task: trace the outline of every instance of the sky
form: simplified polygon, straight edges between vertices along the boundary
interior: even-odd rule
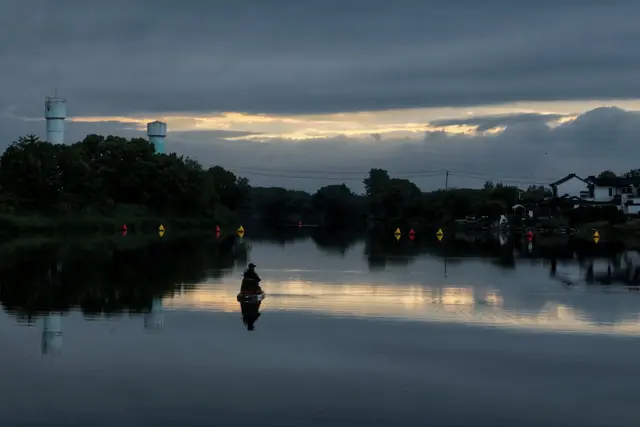
[[[145,122],[158,119],[168,122],[167,151],[193,157],[206,166],[219,165],[248,178],[253,185],[278,186],[314,191],[321,186],[343,182],[359,193],[363,179],[371,167],[386,168],[394,176],[410,179],[426,190],[444,187],[449,170],[448,187],[478,187],[490,180],[522,185],[550,183],[570,173],[587,176],[609,169],[620,173],[640,166],[640,50],[639,1],[567,1],[289,0],[186,1],[0,0],[0,150],[25,133],[45,137],[44,96],[65,96],[68,106],[65,142],[72,143],[91,133],[145,137]]]

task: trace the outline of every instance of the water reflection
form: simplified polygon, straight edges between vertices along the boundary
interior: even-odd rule
[[[260,310],[259,312],[262,301],[260,300],[247,300],[238,296],[238,300],[240,304],[240,308],[242,316],[242,320],[248,331],[253,331],[255,328],[255,323],[261,315]]]
[[[122,239],[102,242],[69,242],[43,241],[26,245],[0,246],[0,301],[5,310],[21,322],[32,324],[38,316],[43,316],[42,351],[47,354],[59,352],[62,345],[62,313],[75,309],[82,311],[86,317],[140,314],[146,330],[163,330],[167,310],[207,310],[239,312],[248,331],[254,329],[261,309],[321,313],[337,316],[381,317],[412,320],[452,322],[547,330],[637,334],[640,300],[617,285],[635,285],[640,275],[640,255],[617,247],[579,245],[569,241],[534,244],[531,251],[527,240],[507,242],[472,236],[446,242],[394,241],[389,245],[385,237],[370,236],[361,241],[348,234],[337,238],[312,232],[311,236],[296,230],[279,240],[267,235],[264,242],[250,237],[221,240],[210,237],[172,239],[168,237],[149,242]],[[268,268],[263,269],[268,302],[241,300],[236,294],[240,279],[233,279],[250,257]],[[600,285],[607,286],[610,291],[605,299]]]
[[[158,297],[154,297],[152,303],[150,311],[144,315],[144,325],[145,329],[154,330],[161,330],[164,325],[164,309],[163,302],[162,298]]]
[[[6,311],[29,324],[34,323],[37,316],[42,315],[51,320],[54,313],[66,312],[71,309],[80,309],[88,318],[103,315],[110,316],[127,313],[148,313],[145,319],[146,328],[162,328],[162,299],[167,295],[183,293],[198,283],[223,276],[238,263],[245,263],[249,247],[232,239],[220,242],[212,239],[194,238],[166,239],[162,241],[111,240],[96,242],[75,242],[46,240],[28,245],[0,246],[0,302]]]
[[[260,310],[261,303],[265,296],[265,294],[259,283],[262,280],[254,273],[253,277],[247,272],[252,270],[246,269],[243,274],[244,277],[241,284],[240,290],[236,298],[239,303],[242,316],[242,320],[248,331],[252,331],[255,330],[255,323],[261,315]],[[250,268],[254,266],[250,264]]]
[[[588,314],[559,301],[555,298],[539,301],[508,300],[496,289],[481,289],[468,286],[434,287],[417,284],[391,285],[356,283],[349,284],[292,281],[266,284],[269,297],[268,310],[275,310],[322,313],[337,316],[347,316],[461,323],[553,331],[566,331],[592,333],[609,333],[640,334],[640,322],[638,318],[638,301],[634,301],[634,309],[631,313],[620,311],[621,320],[611,322],[599,321]],[[168,298],[165,302],[167,308],[185,310],[234,311],[232,285],[224,283],[218,285],[204,285],[181,297]]]
[[[62,315],[59,313],[49,313],[44,317],[43,322],[42,342],[41,351],[43,355],[54,354],[58,354],[62,348]]]
[[[633,255],[599,248],[537,247],[498,245],[476,241],[398,244],[387,248],[371,239],[352,243],[324,241],[320,243],[306,237],[271,243],[247,236],[241,241],[216,242],[215,237],[174,241],[170,232],[161,241],[126,247],[110,242],[42,242],[26,247],[0,246],[0,331],[5,347],[0,365],[3,389],[0,425],[92,424],[125,425],[134,418],[141,425],[205,425],[213,419],[250,423],[258,418],[266,425],[299,425],[302,418],[314,425],[422,425],[426,416],[438,425],[634,425],[638,340],[552,334],[502,333],[497,327],[525,330],[638,335],[640,298],[615,282],[602,286],[586,283],[585,276],[627,271]],[[267,297],[260,305],[237,302],[242,272],[249,258],[260,265]],[[272,391],[261,394],[261,405],[247,409],[247,385],[256,383]],[[581,279],[568,287],[557,281],[565,272]],[[584,401],[599,401],[586,409]],[[506,403],[496,413],[495,402]],[[380,262],[371,270],[371,257]],[[486,324],[496,328],[466,327]],[[403,321],[367,321],[381,318]]]

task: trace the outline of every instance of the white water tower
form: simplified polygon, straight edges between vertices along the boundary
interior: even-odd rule
[[[154,121],[147,124],[147,135],[150,142],[154,145],[156,153],[165,153],[165,143],[167,132],[167,124],[163,122],[159,121]]]
[[[46,123],[47,141],[52,144],[64,144],[64,121],[67,115],[66,100],[67,99],[55,97],[45,97],[45,113]]]

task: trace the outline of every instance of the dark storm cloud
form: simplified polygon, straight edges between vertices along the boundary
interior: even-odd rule
[[[470,137],[439,132],[427,132],[423,141],[389,140],[373,143],[369,137],[362,142],[339,137],[325,140],[296,142],[274,141],[264,142],[211,140],[205,141],[184,133],[175,136],[167,147],[196,158],[206,165],[219,164],[249,178],[254,185],[272,185],[313,190],[323,185],[345,182],[357,191],[362,191],[362,180],[371,167],[386,167],[392,174],[409,178],[425,189],[444,187],[444,169],[450,170],[449,186],[481,187],[485,180],[501,181],[526,187],[530,184],[548,184],[570,173],[587,176],[609,169],[621,173],[633,168],[640,168],[640,156],[637,149],[637,137],[640,133],[640,114],[615,108],[599,108],[585,113],[573,121],[551,129],[540,120],[510,127],[500,134]]]
[[[518,113],[520,114],[511,114],[484,116],[469,117],[456,119],[437,120],[429,123],[434,126],[460,126],[464,125],[477,126],[477,131],[482,132],[498,127],[502,127],[527,124],[544,124],[564,117],[563,115],[557,114]]]
[[[165,1],[3,0],[0,16],[0,108],[15,107],[19,114],[41,116],[42,97],[52,92],[55,84],[69,99],[70,115],[118,115],[175,111],[234,111],[278,113],[330,112],[425,106],[475,105],[510,101],[639,97],[640,47],[638,43],[640,2],[552,1],[508,1],[342,0],[307,1],[295,0],[199,1],[183,2]]]

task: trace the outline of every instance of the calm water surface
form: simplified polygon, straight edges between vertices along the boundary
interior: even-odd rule
[[[554,262],[547,255],[520,253],[497,245],[415,249],[407,242],[397,245],[302,238],[281,243],[248,239],[220,244],[212,240],[167,240],[146,245],[127,244],[125,237],[119,241],[10,244],[0,247],[0,336],[0,426],[203,426],[207,425],[340,426],[635,426],[640,422],[640,339],[640,292],[615,282],[606,286],[584,283],[589,257],[564,253]],[[242,270],[248,261],[256,262],[267,293],[253,331],[247,331],[236,297]],[[603,258],[594,260],[594,275],[604,274],[613,262]]]

